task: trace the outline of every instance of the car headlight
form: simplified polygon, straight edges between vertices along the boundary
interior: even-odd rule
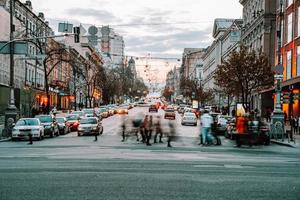
[[[84,128],[78,127],[78,131],[82,131],[83,129]]]
[[[97,130],[97,127],[93,127],[95,128],[92,128],[92,130]]]

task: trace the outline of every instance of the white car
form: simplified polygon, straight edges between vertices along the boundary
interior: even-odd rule
[[[195,114],[196,113],[186,112],[185,112],[182,118],[181,124],[183,125],[190,124],[194,124],[192,125],[197,126],[197,118]]]
[[[22,118],[18,120],[14,127],[12,131],[12,140],[14,141],[18,139],[29,139],[29,134],[31,134],[33,139],[35,139],[40,140],[44,138],[44,127],[41,123],[39,119],[35,118]]]
[[[227,123],[229,118],[230,120],[230,117],[225,115],[218,115],[216,118],[216,131],[221,132],[225,132],[227,128]]]

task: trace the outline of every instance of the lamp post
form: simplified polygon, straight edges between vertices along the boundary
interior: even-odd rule
[[[15,122],[16,122],[17,118],[19,112],[15,104],[14,85],[14,42],[11,42],[10,45],[10,94],[8,106],[6,110],[5,111],[5,126],[8,127],[12,121]],[[14,35],[15,27],[13,23],[14,12],[15,2],[14,0],[10,0],[10,41],[13,41],[14,39]]]
[[[283,10],[282,12],[283,6],[283,2],[284,1],[280,0],[279,23],[278,29],[277,29],[278,49],[277,53],[278,59],[278,64],[275,68],[275,73],[274,77],[275,81],[276,101],[275,107],[272,118],[272,123],[275,128],[274,130],[276,130],[274,134],[283,135],[283,133],[279,133],[278,130],[280,130],[284,131],[284,114],[282,110],[281,96],[282,92],[283,71],[284,69],[281,63],[281,36],[282,38],[281,31],[281,21],[283,14]]]

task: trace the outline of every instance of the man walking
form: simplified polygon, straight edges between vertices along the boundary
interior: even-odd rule
[[[207,110],[205,110],[203,115],[202,115],[200,120],[201,122],[201,128],[200,139],[202,135],[202,144],[204,145],[208,144],[207,138],[209,133],[211,132],[211,127],[213,123],[213,119],[209,114]],[[201,140],[200,143],[201,145]]]

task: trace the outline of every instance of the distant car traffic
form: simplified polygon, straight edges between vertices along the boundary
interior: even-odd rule
[[[14,141],[18,139],[29,139],[29,134],[31,134],[33,139],[35,139],[40,140],[44,138],[44,128],[39,119],[35,118],[22,118],[18,120],[14,127],[12,131],[12,140]]]
[[[117,108],[117,114],[128,114],[129,110],[128,112],[128,107],[124,106],[119,106],[121,107]]]
[[[149,111],[150,112],[158,112],[158,110],[157,105],[153,104],[151,106],[150,104]]]
[[[66,123],[68,127],[69,125],[70,131],[77,131],[78,125],[79,127],[79,122],[80,116],[77,114],[69,114],[66,118],[67,122]]]
[[[191,124],[195,126],[197,126],[197,118],[195,114],[196,113],[191,112],[188,112],[184,113],[184,114],[182,118],[181,124],[184,125]]]
[[[39,119],[41,123],[44,127],[44,133],[45,137],[47,135],[51,137],[55,136],[59,136],[59,130],[58,125],[54,118],[50,115],[38,115],[34,117],[38,119]]]
[[[101,121],[96,117],[91,117],[87,118],[82,118],[78,127],[78,136],[87,135],[95,135],[95,134],[99,135],[103,133],[103,127]]]
[[[78,114],[80,118],[84,117],[85,115],[86,114],[82,111],[74,111],[70,114]]]
[[[176,118],[175,110],[172,108],[166,108],[164,118],[167,119],[171,119],[175,120]]]
[[[83,111],[85,116],[89,115],[90,117],[91,115],[94,116],[95,114],[95,110],[91,108],[85,108],[87,109],[82,109],[82,111]]]

